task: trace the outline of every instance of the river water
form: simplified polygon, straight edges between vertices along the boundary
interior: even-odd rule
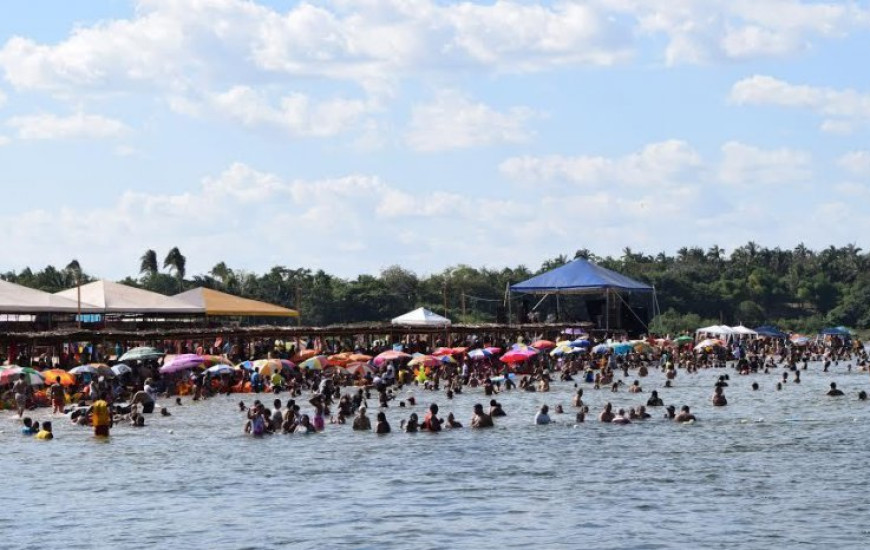
[[[712,370],[676,378],[673,389],[663,389],[664,376],[656,372],[643,380],[644,394],[595,390],[582,384],[593,417],[610,400],[616,408],[646,403],[650,390],[658,389],[666,404],[689,404],[700,419],[693,425],[679,425],[661,418],[662,409],[650,411],[654,418],[626,426],[600,424],[594,418],[575,428],[570,400],[573,383],[554,383],[550,394],[511,392],[497,395],[509,417],[496,419],[497,428],[479,431],[466,429],[474,402],[487,403],[481,389],[469,390],[450,402],[442,395],[415,390],[420,418],[433,397],[443,414],[454,411],[466,428],[437,434],[398,434],[399,421],[413,411],[392,406],[387,413],[395,433],[386,436],[353,432],[350,426],[327,426],[325,434],[252,438],[242,434],[243,418],[236,405],[241,398],[250,404],[252,395],[221,397],[177,407],[167,400],[173,416],[152,415],[146,428],[117,427],[107,443],[92,438],[87,430],[55,417],[55,440],[47,443],[19,436],[17,420],[7,411],[2,412],[3,513],[0,514],[0,549],[213,548],[595,548],[597,549],[703,548],[868,548],[870,403],[856,399],[860,389],[870,390],[868,373],[847,372],[844,364],[822,373],[818,364],[803,373],[801,385],[787,383],[782,391],[775,391],[782,371],[739,377],[732,370]],[[708,401],[717,375],[730,374],[729,406],[714,409]],[[534,413],[543,402],[551,406],[552,426],[532,425]],[[829,383],[834,380],[846,392],[846,397],[830,398],[824,396]],[[552,414],[555,404],[565,406],[566,415]],[[50,417],[45,408],[32,416],[41,420]],[[762,389],[751,392],[750,383],[758,381]]]

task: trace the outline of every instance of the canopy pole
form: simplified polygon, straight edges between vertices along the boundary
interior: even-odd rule
[[[560,294],[558,290],[556,292],[556,303],[557,307],[556,314],[556,320],[558,323],[561,319],[560,297]]]
[[[507,320],[507,324],[511,326],[512,318],[512,308],[510,288],[510,282],[506,282],[505,298],[507,305],[508,315]]]
[[[605,287],[605,297],[606,301],[605,308],[606,309],[605,314],[605,328],[609,333],[610,325],[610,321],[609,317],[610,309],[610,289]]]

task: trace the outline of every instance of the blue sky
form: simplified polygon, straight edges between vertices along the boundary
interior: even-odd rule
[[[143,250],[181,247],[192,273],[204,272],[222,259],[235,268],[260,272],[274,265],[322,268],[345,277],[395,264],[426,274],[459,263],[490,266],[539,265],[544,259],[581,248],[617,256],[625,246],[652,254],[690,245],[733,248],[751,240],[770,246],[866,244],[870,176],[870,76],[863,53],[870,51],[870,3],[781,0],[632,0],[455,2],[427,0],[333,0],[250,2],[239,0],[115,0],[102,2],[37,1],[11,4],[0,23],[0,180],[8,199],[0,215],[1,270],[66,263],[75,256],[90,273],[115,279],[135,272]]]

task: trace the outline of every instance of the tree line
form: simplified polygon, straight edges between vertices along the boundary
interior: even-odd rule
[[[205,287],[301,310],[303,324],[315,326],[384,321],[420,306],[448,315],[457,322],[505,322],[508,313],[536,307],[542,318],[556,313],[555,301],[547,298],[540,303],[515,294],[508,303],[506,287],[581,257],[656,287],[661,314],[652,325],[670,333],[713,323],[756,325],[771,324],[802,331],[814,331],[824,326],[841,325],[859,329],[870,329],[870,256],[854,245],[812,250],[801,243],[793,249],[769,248],[750,242],[727,253],[721,247],[683,247],[671,256],[663,252],[651,255],[625,248],[620,256],[598,257],[587,249],[550,259],[534,270],[523,265],[500,269],[457,265],[423,277],[397,264],[375,275],[365,274],[350,279],[334,276],[322,270],[276,266],[262,275],[219,262],[207,273],[188,276],[185,257],[177,247],[170,250],[161,263],[155,250],[147,250],[140,259],[140,273],[123,279],[121,283],[169,295],[197,287]],[[50,265],[37,272],[29,268],[2,274],[2,279],[52,293],[94,280],[75,259],[62,269]]]

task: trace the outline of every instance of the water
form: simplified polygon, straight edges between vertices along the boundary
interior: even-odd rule
[[[492,431],[467,430],[472,404],[487,401],[479,388],[448,401],[441,393],[437,397],[443,417],[452,410],[467,428],[436,434],[356,434],[349,426],[328,426],[324,435],[253,438],[242,435],[243,418],[235,403],[254,397],[234,395],[174,408],[172,418],[153,415],[145,429],[116,427],[109,442],[96,441],[87,431],[56,417],[54,442],[40,442],[17,435],[18,425],[7,410],[1,413],[4,512],[0,517],[0,548],[16,549],[130,547],[242,549],[249,548],[556,548],[639,549],[672,548],[867,548],[869,501],[866,480],[870,470],[870,404],[856,400],[858,389],[870,389],[870,376],[840,367],[827,374],[812,364],[799,385],[788,383],[781,393],[774,390],[782,371],[743,377],[721,369],[677,377],[674,388],[665,390],[660,372],[643,379],[644,394],[586,389],[584,398],[595,415],[608,400],[617,408],[643,404],[655,388],[669,405],[689,404],[701,421],[691,426],[661,420],[662,409],[652,409],[653,419],[627,426],[601,425],[595,420],[573,427],[572,383],[555,383],[549,395],[514,391],[496,396],[508,413]],[[708,404],[716,376],[731,373],[727,407],[717,409]],[[549,403],[555,426],[532,426],[531,420],[541,403]],[[387,413],[394,430],[412,410],[393,407]],[[831,380],[848,394],[841,399],[823,396]],[[419,416],[435,395],[417,389]],[[566,408],[563,416],[552,412],[558,402]],[[50,417],[44,408],[34,415],[39,420]],[[762,385],[757,393],[749,388],[754,380]]]

